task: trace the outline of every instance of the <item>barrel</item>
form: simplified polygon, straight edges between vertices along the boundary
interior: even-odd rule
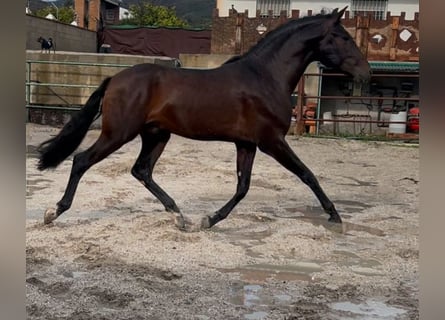
[[[390,121],[389,128],[389,133],[406,133],[406,131],[407,111],[402,111],[398,112],[395,112],[391,113],[389,121]],[[405,122],[403,123],[390,123],[392,122]]]
[[[418,107],[414,107],[410,109],[407,116],[407,131],[415,133],[419,133],[420,121],[419,122],[420,114],[420,110]]]

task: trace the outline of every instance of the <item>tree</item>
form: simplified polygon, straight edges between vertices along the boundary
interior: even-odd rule
[[[69,24],[75,20],[75,15],[76,15],[74,10],[73,7],[67,6],[59,7],[58,10],[53,6],[50,6],[46,7],[36,11],[35,15],[41,17],[46,17],[50,12],[56,18],[58,13],[58,21]]]
[[[130,17],[125,19],[121,20],[121,24],[128,24],[140,26],[158,26],[181,27],[186,27],[188,26],[187,22],[183,20],[176,15],[175,8],[173,7],[158,6],[153,4],[151,1],[140,1],[136,4],[130,5],[129,9]]]

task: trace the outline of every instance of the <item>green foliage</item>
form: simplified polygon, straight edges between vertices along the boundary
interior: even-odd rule
[[[69,24],[75,20],[75,12],[73,8],[74,7],[67,6],[59,7],[58,10],[58,14],[57,13],[57,9],[53,6],[49,6],[44,8],[37,11],[36,11],[35,15],[39,17],[45,17],[50,13],[55,17],[57,18],[57,14],[58,16],[58,21]]]
[[[183,20],[176,15],[175,8],[173,7],[158,6],[154,5],[150,2],[146,1],[141,1],[136,4],[130,5],[129,10],[131,17],[121,20],[121,24],[127,24],[141,26],[157,26],[180,27],[186,27],[188,26],[187,22]]]
[[[205,28],[210,29],[212,21],[212,14],[215,7],[216,9],[216,0],[151,0],[150,3],[157,5],[161,5],[169,7],[175,7],[176,15],[187,22],[188,27],[197,28]],[[125,6],[127,6],[138,3],[142,0],[124,0]]]

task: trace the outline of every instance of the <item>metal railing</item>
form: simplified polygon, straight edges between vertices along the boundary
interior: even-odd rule
[[[26,105],[25,106],[28,111],[31,109],[47,109],[67,111],[79,110],[82,106],[73,104],[70,103],[60,96],[54,91],[54,88],[66,87],[67,88],[86,88],[95,89],[100,84],[94,85],[83,84],[81,83],[77,84],[63,83],[41,82],[40,81],[31,79],[31,75],[33,71],[32,67],[35,65],[44,64],[72,66],[100,67],[127,68],[133,66],[132,64],[121,64],[99,63],[78,62],[60,61],[32,60],[26,60],[26,64],[25,101]],[[55,106],[56,105],[35,104],[31,103],[32,87],[40,87],[47,87],[54,95],[59,97],[63,103],[63,104]]]
[[[406,102],[419,102],[419,97],[407,97],[375,96],[364,96],[360,95],[356,96],[352,95],[322,95],[322,77],[347,77],[342,73],[321,73],[305,73],[298,84],[296,93],[298,97],[303,96],[302,101],[299,101],[295,107],[298,111],[299,115],[297,122],[300,122],[300,125],[306,125],[306,123],[315,123],[315,134],[318,135],[320,130],[320,125],[323,123],[330,123],[334,124],[345,123],[351,123],[370,124],[368,125],[376,124],[380,127],[386,127],[390,124],[404,124],[408,125],[408,121],[393,121],[380,119],[374,120],[370,115],[362,114],[350,114],[350,119],[340,119],[342,115],[332,115],[333,119],[323,119],[321,116],[321,100],[341,100],[349,102],[352,100],[360,100],[364,106],[366,104],[362,101],[370,102],[387,100],[395,102],[403,101]],[[314,118],[309,119],[299,116],[304,113],[303,110],[304,100],[308,99],[316,100],[316,113]],[[319,77],[318,88],[318,94],[314,95],[305,95],[305,85],[307,77]],[[374,73],[371,78],[379,78],[383,77],[392,78],[419,78],[419,74],[407,73],[396,74],[386,73]],[[335,124],[334,126],[334,136],[335,134]],[[359,120],[354,118],[363,118]]]
[[[25,82],[26,108],[29,114],[29,109],[45,109],[67,111],[73,111],[81,109],[83,105],[74,105],[67,101],[56,93],[53,88],[58,88],[62,87],[71,88],[84,88],[95,89],[100,84],[92,85],[77,83],[79,84],[64,83],[42,82],[31,79],[34,65],[45,64],[85,67],[95,67],[126,68],[133,66],[133,64],[124,64],[96,63],[80,62],[58,61],[32,60],[26,60],[26,84]],[[307,99],[317,99],[317,112],[315,117],[309,121],[316,123],[316,134],[319,134],[320,123],[324,122],[335,123],[351,123],[378,124],[378,125],[391,123],[398,124],[407,124],[407,122],[382,120],[374,120],[370,117],[366,117],[362,115],[356,115],[357,117],[368,118],[364,120],[338,119],[321,119],[320,114],[321,100],[351,100],[355,99],[372,101],[379,100],[404,101],[419,101],[419,98],[406,97],[372,96],[333,96],[321,95],[321,82],[322,77],[331,77],[335,76],[346,77],[341,73],[305,73],[301,79],[298,88],[297,96]],[[31,103],[32,87],[46,87],[64,103],[59,105],[48,105],[36,103]],[[304,95],[305,78],[310,77],[320,77],[318,91],[318,95]],[[373,74],[372,77],[391,77],[418,78],[419,74]],[[299,100],[296,108],[302,108],[302,104]],[[305,119],[297,119],[297,121],[305,121]]]

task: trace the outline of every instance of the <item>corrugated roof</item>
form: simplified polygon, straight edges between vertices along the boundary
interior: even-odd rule
[[[385,61],[369,61],[370,66],[373,71],[383,71],[404,72],[419,72],[419,63],[417,62],[407,62]]]
[[[408,73],[412,73],[419,72],[419,62],[412,62],[390,61],[369,61],[370,66],[373,72],[374,71],[393,72],[404,73],[404,72]],[[319,63],[319,68],[330,70],[330,68],[325,67],[323,64]]]

